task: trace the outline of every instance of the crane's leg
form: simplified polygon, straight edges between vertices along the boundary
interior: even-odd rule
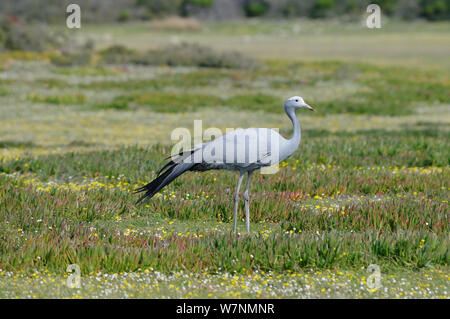
[[[234,225],[233,232],[236,233],[237,223],[237,213],[239,201],[239,190],[244,176],[244,172],[240,172],[240,175],[238,183],[234,196]]]
[[[247,232],[250,232],[250,225],[249,200],[249,195],[248,191],[249,191],[250,180],[253,172],[251,171],[249,171],[244,194],[244,198],[246,215],[246,222]]]

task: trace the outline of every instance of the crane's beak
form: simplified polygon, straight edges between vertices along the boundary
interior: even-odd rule
[[[305,103],[304,106],[305,108],[309,110],[314,112],[315,110],[309,105]]]

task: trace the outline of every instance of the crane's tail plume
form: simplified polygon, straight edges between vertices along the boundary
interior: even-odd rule
[[[145,202],[149,200],[165,186],[172,182],[172,181],[185,172],[191,169],[195,164],[191,163],[176,163],[172,161],[164,166],[159,172],[154,180],[144,186],[137,189],[133,192],[135,193],[146,192],[136,203]],[[164,173],[162,171],[165,169]]]

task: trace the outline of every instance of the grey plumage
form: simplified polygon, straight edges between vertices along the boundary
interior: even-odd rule
[[[197,145],[192,149],[166,158],[170,159],[159,171],[156,178],[146,185],[135,190],[135,193],[146,192],[136,203],[149,200],[165,186],[182,174],[188,171],[203,171],[215,169],[223,169],[239,171],[240,175],[234,198],[234,232],[236,232],[237,220],[237,209],[239,197],[239,189],[246,172],[248,176],[244,196],[246,215],[247,232],[249,229],[249,196],[248,192],[250,181],[253,171],[260,168],[276,164],[293,154],[298,147],[301,139],[301,132],[300,125],[295,115],[296,110],[300,108],[313,109],[298,96],[294,96],[285,101],[284,108],[293,125],[293,134],[290,139],[286,139],[273,130],[265,128],[253,128],[236,130],[221,136],[210,142]]]

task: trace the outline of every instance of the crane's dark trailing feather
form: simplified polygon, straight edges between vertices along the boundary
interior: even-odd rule
[[[160,176],[163,171],[167,168],[169,168],[175,164],[175,162],[171,160],[172,161],[170,161],[167,163],[158,171],[157,176],[157,177]]]
[[[177,154],[166,157],[165,160],[166,160],[170,159],[171,160],[167,163],[158,171],[157,176],[159,176],[166,168],[170,168],[173,165],[177,163],[179,163],[185,159],[189,156],[193,154],[196,150],[197,149],[192,149],[192,150],[181,152]]]
[[[192,169],[196,165],[193,163],[176,163],[172,160],[163,166],[163,167],[158,173],[156,178],[152,181],[144,186],[137,189],[133,192],[136,193],[145,192],[145,194],[138,200],[136,204],[147,201],[153,197],[157,193],[165,186],[172,182],[172,181],[185,172]]]

